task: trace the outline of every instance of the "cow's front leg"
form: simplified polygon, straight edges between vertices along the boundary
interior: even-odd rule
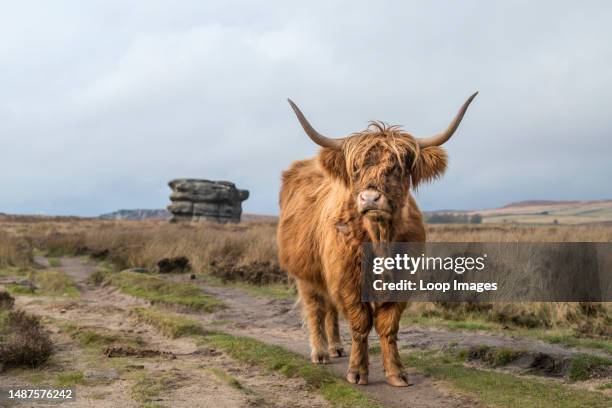
[[[334,305],[330,302],[328,302],[327,305],[325,322],[327,338],[329,343],[329,353],[332,358],[338,357],[342,357],[345,353],[342,344],[340,336],[338,318],[338,314],[337,310]]]
[[[326,364],[330,362],[329,358],[327,337],[325,331],[326,300],[321,296],[311,284],[303,281],[299,281],[298,286],[305,316],[307,321],[310,333],[311,357],[311,361],[316,364]]]
[[[390,385],[395,386],[402,387],[410,385],[408,378],[403,371],[403,367],[401,361],[398,350],[397,341],[397,337],[401,315],[406,306],[406,303],[383,303],[375,305],[374,314],[374,324],[380,339],[384,368],[387,381]]]
[[[355,383],[362,385],[368,384],[368,336],[371,330],[373,322],[372,311],[370,305],[366,303],[356,302],[346,308],[346,314],[350,326],[352,338],[351,352],[349,362],[349,366],[347,374],[347,381],[354,384]]]

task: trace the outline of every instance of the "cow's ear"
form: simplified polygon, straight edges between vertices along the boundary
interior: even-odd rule
[[[349,186],[349,178],[346,169],[346,164],[343,152],[342,150],[326,148],[320,150],[319,158],[320,164],[331,177],[339,180]]]
[[[422,149],[412,168],[411,175],[411,180],[413,188],[416,188],[419,184],[437,179],[443,175],[447,167],[447,155],[444,149],[440,147],[435,146]]]

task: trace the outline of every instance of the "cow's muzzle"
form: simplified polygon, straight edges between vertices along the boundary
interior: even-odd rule
[[[381,221],[391,219],[391,209],[387,199],[380,191],[372,189],[367,189],[359,192],[357,199],[357,206],[360,213],[373,221]]]

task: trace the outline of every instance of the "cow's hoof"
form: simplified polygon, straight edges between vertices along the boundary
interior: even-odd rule
[[[330,362],[330,357],[328,353],[326,352],[320,352],[316,353],[313,353],[311,357],[311,361],[315,364],[329,364]]]
[[[346,355],[346,354],[342,346],[333,346],[329,348],[329,354],[331,358],[338,358]]]
[[[347,374],[346,378],[349,383],[354,384],[363,385],[367,385],[368,383],[368,373],[350,372],[350,370]]]
[[[406,387],[412,385],[408,379],[407,375],[403,374],[399,374],[401,375],[392,375],[387,377],[387,383],[392,386],[399,387]]]

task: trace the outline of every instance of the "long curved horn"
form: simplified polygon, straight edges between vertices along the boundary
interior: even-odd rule
[[[457,129],[462,120],[463,117],[466,112],[468,107],[472,101],[476,96],[478,92],[473,93],[462,106],[458,113],[447,129],[443,132],[431,137],[423,138],[415,138],[421,148],[424,148],[434,146],[439,146],[448,141]]]
[[[317,144],[320,146],[334,149],[338,149],[341,147],[343,139],[335,139],[329,138],[319,133],[313,128],[300,110],[294,102],[289,98],[288,101],[295,113],[299,121],[307,135]]]

